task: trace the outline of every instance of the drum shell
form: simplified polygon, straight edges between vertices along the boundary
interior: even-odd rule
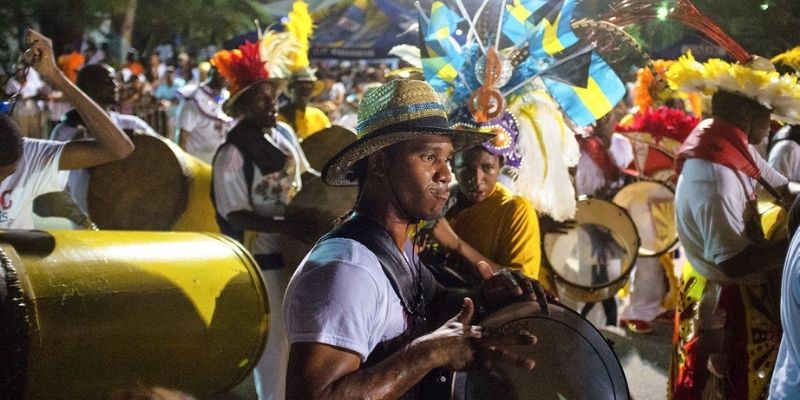
[[[144,134],[133,134],[131,138],[135,146],[134,152],[125,159],[94,167],[89,170],[86,198],[88,212],[93,221],[102,229],[128,230],[197,231],[219,233],[214,210],[210,197],[211,171],[210,165],[185,152],[177,145],[163,138]]]
[[[355,206],[358,194],[358,187],[344,187],[330,186],[324,183],[320,177],[305,173],[303,177],[303,185],[288,207],[290,215],[297,210],[310,209],[314,210],[315,224],[314,241],[305,241],[287,234],[280,235],[278,239],[285,265],[292,270],[296,268],[311,249],[317,239],[332,229],[337,218],[341,217]],[[351,131],[343,127],[335,125],[309,136],[301,142],[301,146],[312,168],[320,171],[330,159],[347,146],[355,141],[356,135]]]
[[[178,389],[202,398],[231,388],[248,375],[263,351],[268,329],[268,308],[265,287],[254,260],[239,244],[223,236],[196,233],[55,231],[48,234],[55,243],[46,253],[21,250],[18,244],[0,243],[0,247],[10,255],[22,288],[29,329],[25,399],[69,398],[94,399],[108,395],[109,391],[151,385]]]
[[[614,203],[626,209],[634,222],[641,241],[639,252],[639,257],[659,257],[664,254],[676,250],[679,244],[674,209],[674,190],[665,184],[651,181],[638,181],[629,184],[619,190],[612,199]],[[656,211],[661,214],[661,218],[656,218]],[[658,202],[652,202],[655,198]]]
[[[494,382],[480,369],[454,373],[452,388],[452,400],[496,399],[500,398],[532,400],[561,398],[594,400],[609,399],[624,400],[630,397],[624,371],[616,356],[601,333],[589,322],[567,307],[551,300],[546,314],[535,302],[514,303],[492,313],[479,324],[485,328],[499,328],[512,332],[523,329],[538,337],[537,344],[530,346],[506,346],[506,351],[532,358],[536,363],[535,369],[529,371],[497,363],[497,376],[507,377],[506,381]]]
[[[560,234],[556,233],[546,233],[543,237],[542,243],[543,249],[543,259],[550,265],[558,293],[563,294],[573,299],[584,302],[596,302],[611,297],[625,285],[636,259],[640,242],[634,223],[623,208],[609,201],[591,198],[583,198],[578,201],[575,218],[578,224],[588,223],[607,226],[613,222],[618,225],[618,234],[625,238],[627,255],[622,266],[620,275],[604,285],[593,286],[588,284],[581,284],[572,280],[564,274],[559,272],[560,267],[551,260],[552,255],[550,250],[555,248]],[[600,220],[608,220],[601,225]]]

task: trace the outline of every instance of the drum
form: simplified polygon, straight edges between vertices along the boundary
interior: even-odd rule
[[[128,230],[193,231],[219,232],[210,196],[211,166],[180,149],[177,145],[161,137],[134,133],[131,138],[135,146],[134,152],[127,158],[95,167],[89,170],[88,187],[86,191],[86,203],[90,217],[102,229]]]
[[[346,128],[337,125],[333,125],[308,137],[301,142],[301,146],[311,166],[317,171],[321,171],[326,163],[343,148],[356,140],[356,134]]]
[[[636,259],[640,242],[636,227],[625,209],[609,201],[591,198],[582,198],[577,203],[575,218],[576,224],[564,234],[547,232],[542,239],[544,260],[551,266],[558,291],[576,300],[586,302],[596,302],[612,296],[625,284]]]
[[[327,186],[320,177],[307,173],[303,177],[303,186],[289,205],[288,210],[289,215],[304,209],[308,212],[304,214],[314,220],[308,222],[314,225],[314,241],[304,241],[286,234],[281,235],[279,241],[283,258],[286,266],[292,269],[296,268],[313,246],[316,240],[333,228],[335,220],[353,208],[357,199],[358,187],[341,187]],[[356,137],[354,133],[342,127],[333,126],[309,137],[302,142],[301,146],[312,167],[317,170],[321,170],[327,162],[343,148],[355,141]]]
[[[532,371],[499,362],[493,371],[474,369],[467,372],[456,372],[453,377],[452,396],[453,400],[506,399],[532,400],[557,399],[616,400],[629,399],[627,383],[623,369],[608,343],[592,324],[570,309],[556,302],[551,302],[548,307],[549,314],[543,313],[536,302],[511,304],[488,316],[480,325],[484,327],[501,328],[512,330],[527,330],[538,338],[537,344],[528,346],[508,346],[508,351],[533,359],[537,363]]]
[[[634,223],[641,241],[638,254],[643,257],[658,257],[665,253],[676,250],[678,243],[678,236],[675,222],[674,199],[674,192],[667,186],[661,183],[648,181],[639,181],[627,185],[618,191],[613,198],[614,203],[626,209]]]
[[[178,389],[200,398],[207,398],[232,387],[249,375],[262,353],[267,339],[269,314],[265,288],[256,263],[240,244],[222,235],[166,232],[74,231],[0,231],[0,396],[4,399],[105,399],[111,391],[152,385]]]

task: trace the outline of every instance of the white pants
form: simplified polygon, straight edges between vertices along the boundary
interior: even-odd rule
[[[256,390],[259,400],[283,400],[285,396],[286,367],[288,363],[288,341],[285,326],[282,315],[282,305],[284,296],[290,276],[290,272],[288,268],[265,270],[261,272],[266,284],[270,312],[269,333],[266,347],[253,372]]]
[[[632,272],[631,281],[631,289],[629,297],[629,303],[623,308],[620,318],[625,319],[641,320],[649,322],[653,320],[661,311],[661,300],[665,293],[665,281],[663,268],[658,257],[638,257],[636,263],[636,265]]]

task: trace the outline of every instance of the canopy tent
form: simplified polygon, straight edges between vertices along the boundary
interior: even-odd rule
[[[394,46],[400,44],[418,44],[418,36],[415,27],[418,15],[412,0],[307,0],[315,26],[309,53],[310,58],[367,59],[388,57],[389,50]],[[283,0],[269,4],[265,11],[274,16],[278,20],[288,14],[293,0]],[[246,40],[254,41],[258,39],[255,30],[226,41],[222,47],[230,49],[237,47]]]

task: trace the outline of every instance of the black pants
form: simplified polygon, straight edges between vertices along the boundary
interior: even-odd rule
[[[606,325],[616,326],[617,322],[617,306],[615,298],[613,296],[602,301],[601,305],[602,304],[606,318]],[[580,312],[581,316],[586,317],[596,303],[591,302],[584,305]]]

